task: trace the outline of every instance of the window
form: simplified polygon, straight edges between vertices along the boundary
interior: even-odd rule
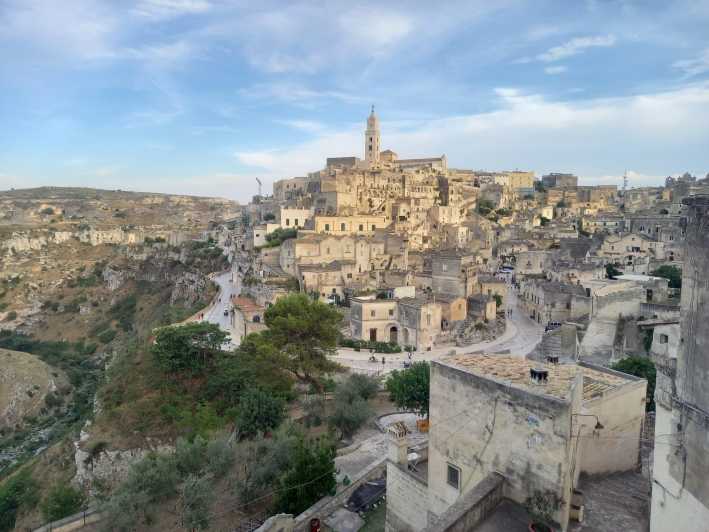
[[[326,249],[326,254],[329,255],[330,253],[330,249],[328,246]]]
[[[341,223],[341,231],[345,231],[345,223]]]
[[[375,311],[373,310],[370,311],[370,316],[373,317],[375,317]]]
[[[668,335],[664,334],[660,334],[659,337],[659,342],[662,344],[667,344],[668,342]]]
[[[299,225],[299,220],[297,219],[295,219],[294,224],[294,226],[298,227]]]
[[[447,484],[452,487],[456,489],[460,489],[460,469],[450,464],[447,464]]]
[[[352,273],[347,273],[347,279],[351,279],[352,277]]]
[[[359,224],[359,231],[363,231],[363,224]]]
[[[377,227],[373,224],[372,223],[371,229],[373,232],[376,228]]]
[[[427,325],[431,325],[431,315],[429,314],[427,314]]]
[[[441,266],[442,271],[445,272],[446,272],[448,268],[447,269],[447,264],[443,263]]]
[[[286,217],[285,225],[288,226],[290,225],[290,220],[287,218]]]
[[[330,229],[330,228],[329,224],[325,224],[325,231],[329,231]]]
[[[389,309],[388,313],[391,318],[394,314],[394,309]]]

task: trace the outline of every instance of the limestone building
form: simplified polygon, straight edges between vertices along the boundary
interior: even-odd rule
[[[430,392],[430,429],[427,449],[416,449],[416,456],[409,460],[406,435],[391,433],[387,466],[387,502],[386,531],[472,530],[507,500],[505,508],[518,509],[538,494],[551,503],[552,517],[563,531],[567,530],[571,519],[581,517],[584,499],[576,490],[580,473],[604,474],[632,469],[637,466],[647,381],[607,369],[584,364],[548,364],[500,355],[454,355],[432,362]],[[607,452],[606,441],[612,441],[612,452]]]

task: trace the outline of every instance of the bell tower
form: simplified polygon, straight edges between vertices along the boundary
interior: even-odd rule
[[[380,136],[379,121],[372,104],[371,112],[367,120],[367,127],[365,131],[365,161],[369,167],[373,166],[379,163],[380,157]]]

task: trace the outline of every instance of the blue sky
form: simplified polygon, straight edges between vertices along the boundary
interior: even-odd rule
[[[576,172],[585,183],[617,182],[625,170],[635,186],[661,182],[666,175],[690,171],[703,177],[709,170],[709,0],[580,1],[508,0],[338,2],[206,0],[0,0],[0,189],[45,185],[84,186],[223,196],[246,201],[257,189],[255,176],[267,182],[320,169],[326,156],[361,155],[363,125],[371,104],[375,104],[382,123],[382,145],[404,156],[447,155],[451,167]]]

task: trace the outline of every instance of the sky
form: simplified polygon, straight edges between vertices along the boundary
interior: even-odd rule
[[[703,178],[709,171],[709,0],[500,0],[390,1],[91,0],[0,0],[0,189],[40,186],[79,186],[229,197],[244,202],[258,191],[257,176],[269,193],[272,181],[322,169],[326,156],[363,156],[363,128],[372,104],[381,120],[382,145],[405,157],[447,155],[450,167],[492,170],[533,169],[539,176],[551,171],[576,173],[584,184],[618,183],[627,171],[631,186],[661,184],[665,176],[690,172]]]

